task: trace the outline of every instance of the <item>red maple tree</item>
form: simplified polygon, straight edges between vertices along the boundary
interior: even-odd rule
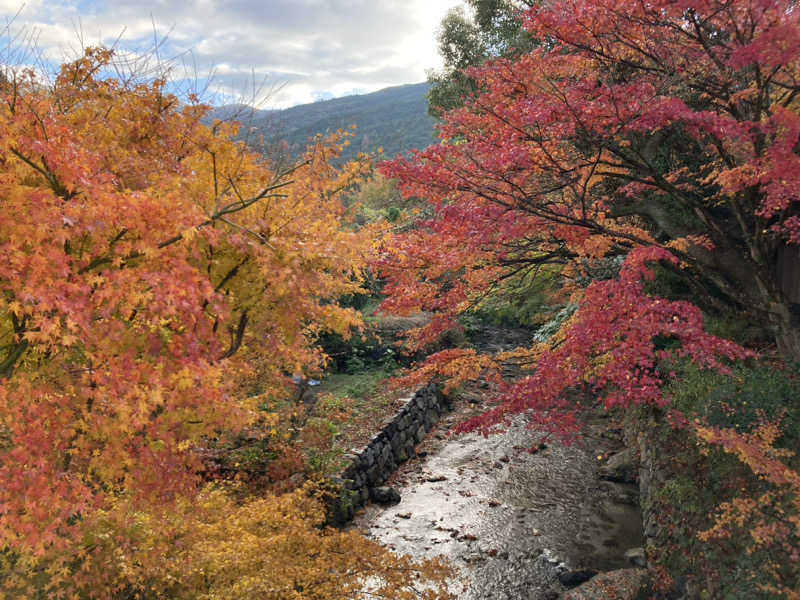
[[[480,90],[460,108],[447,113],[440,127],[441,143],[415,155],[382,164],[384,174],[398,179],[405,194],[429,200],[436,215],[394,242],[380,264],[389,279],[387,310],[431,310],[435,319],[417,338],[424,344],[453,324],[456,316],[505,277],[553,263],[589,266],[612,256],[628,256],[620,279],[594,283],[577,297],[581,307],[559,348],[538,360],[536,386],[524,394],[518,383],[503,410],[513,410],[560,395],[549,391],[554,384],[562,392],[579,379],[609,389],[609,403],[660,402],[655,367],[660,339],[674,338],[682,352],[709,366],[719,366],[716,356],[744,356],[742,349],[703,333],[702,314],[686,302],[670,302],[646,295],[640,281],[649,275],[644,261],[657,261],[681,276],[704,305],[745,313],[755,323],[764,324],[787,357],[800,357],[800,331],[793,288],[797,268],[786,268],[800,240],[800,223],[796,176],[800,171],[800,117],[796,111],[800,57],[798,14],[789,1],[662,1],[622,4],[608,0],[565,0],[534,7],[525,14],[525,25],[542,45],[518,59],[498,59],[468,70]],[[552,357],[558,357],[550,379],[544,378]]]

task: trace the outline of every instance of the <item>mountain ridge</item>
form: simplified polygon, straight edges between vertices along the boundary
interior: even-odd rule
[[[340,160],[344,161],[352,159],[360,152],[372,153],[383,147],[383,156],[390,157],[416,149],[422,149],[437,141],[434,128],[435,122],[427,113],[427,93],[431,85],[425,82],[387,87],[372,93],[346,96],[280,109],[259,110],[241,104],[227,105],[211,109],[208,119],[238,120],[243,124],[239,139],[244,139],[254,148],[273,158],[297,157],[316,135],[329,133],[341,129],[350,131],[353,124],[357,126]]]

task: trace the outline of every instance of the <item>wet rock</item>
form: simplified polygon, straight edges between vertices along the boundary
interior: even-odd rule
[[[599,574],[577,587],[562,594],[560,600],[607,600],[611,598],[618,600],[634,600],[647,589],[648,579],[647,569],[632,568],[630,569],[620,569]]]
[[[613,491],[612,497],[615,502],[632,506],[639,506],[639,493],[638,489],[619,488]]]
[[[395,488],[388,486],[378,486],[380,487],[371,488],[370,493],[371,499],[378,504],[396,504],[400,502],[401,498],[400,494]]]
[[[483,398],[481,395],[474,393],[466,393],[463,397],[468,403],[473,404],[479,404],[483,402]]]
[[[376,483],[381,474],[380,469],[377,465],[373,465],[365,472],[367,482],[371,484]]]
[[[390,443],[391,448],[393,453],[397,455],[402,447],[405,441],[405,437],[401,433],[391,438]]]
[[[646,554],[644,549],[640,547],[637,548],[632,548],[626,551],[624,555],[626,559],[633,565],[639,567],[647,567],[647,559]]]
[[[561,593],[560,591],[554,588],[549,589],[544,591],[541,596],[540,600],[556,600],[560,597]]]
[[[469,564],[485,560],[483,556],[482,556],[478,553],[473,553],[463,557],[464,562],[468,563]]]
[[[562,572],[557,575],[559,580],[566,588],[573,588],[587,581],[599,573],[594,569],[574,569]]]
[[[611,456],[606,464],[600,468],[599,475],[601,478],[620,483],[635,483],[637,479],[639,468],[632,449],[626,449]]]
[[[546,443],[542,442],[534,446],[527,449],[528,454],[536,454],[541,451],[547,450],[548,449],[548,445]]]
[[[439,416],[438,412],[432,408],[429,408],[425,413],[424,420],[426,429],[430,430],[433,426],[438,420]]]

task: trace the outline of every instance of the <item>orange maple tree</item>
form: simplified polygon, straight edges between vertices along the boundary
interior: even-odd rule
[[[85,594],[104,598],[149,588],[153,594],[201,597],[187,582],[204,580],[211,597],[232,597],[224,582],[225,565],[208,566],[204,576],[184,568],[187,560],[204,563],[203,527],[241,527],[253,549],[281,535],[317,567],[305,584],[335,572],[351,583],[300,597],[338,598],[363,578],[351,559],[335,562],[338,535],[320,530],[319,507],[299,499],[271,500],[257,509],[269,512],[279,504],[286,518],[256,531],[255,505],[239,506],[232,497],[203,487],[199,446],[222,431],[235,431],[255,421],[257,404],[230,392],[248,366],[241,356],[257,351],[270,357],[258,378],[263,391],[280,395],[292,374],[318,368],[324,359],[313,343],[320,330],[346,334],[359,321],[356,312],[336,306],[335,298],[358,291],[364,262],[373,244],[369,230],[350,227],[339,196],[365,173],[365,160],[334,168],[329,161],[339,152],[336,136],[313,145],[296,165],[279,172],[233,139],[236,125],[201,123],[208,110],[193,98],[184,103],[167,91],[167,81],[123,81],[107,74],[114,53],[98,47],[63,67],[52,85],[45,85],[31,72],[13,73],[0,82],[0,415],[0,586],[14,597]],[[247,572],[250,597],[276,574]],[[368,544],[363,551],[386,567],[394,565],[386,553]],[[314,535],[320,536],[318,549],[305,551]],[[292,584],[286,573],[278,587]]]

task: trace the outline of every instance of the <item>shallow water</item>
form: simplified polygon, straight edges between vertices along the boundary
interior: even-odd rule
[[[596,447],[564,446],[556,444],[532,454],[524,450],[537,443],[538,437],[519,421],[505,433],[486,438],[472,434],[422,444],[430,453],[403,466],[390,483],[401,492],[401,503],[387,508],[371,505],[355,520],[355,526],[368,532],[370,537],[399,552],[423,559],[443,554],[462,574],[463,582],[453,582],[454,590],[465,590],[460,599],[545,600],[563,589],[558,579],[559,572],[581,568],[605,570],[627,566],[623,554],[627,549],[641,545],[641,519],[635,486],[600,481],[597,477]]]

